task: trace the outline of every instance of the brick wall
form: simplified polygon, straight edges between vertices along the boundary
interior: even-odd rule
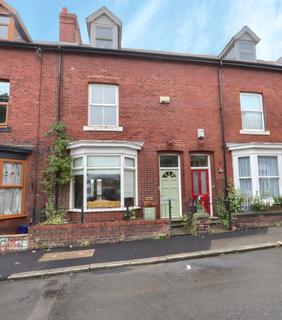
[[[281,72],[264,70],[228,67],[223,67],[223,91],[224,105],[225,127],[226,143],[240,143],[257,142],[261,143],[265,142],[280,143],[282,142],[282,132],[281,128],[282,118],[281,108],[282,92],[282,77]],[[265,130],[270,131],[270,135],[244,135],[239,133],[242,128],[242,125],[240,103],[240,92],[248,92],[259,93],[263,95]],[[231,151],[228,155],[228,175],[233,178]]]
[[[160,234],[165,234],[166,236],[170,236],[170,222],[167,220],[155,220],[153,221],[138,220],[134,221],[99,222],[95,223],[76,224],[56,225],[38,225],[29,228],[29,248],[31,249],[59,247],[63,247],[72,245],[74,246],[78,246],[84,243],[111,243],[123,241],[153,238]]]
[[[271,226],[282,225],[282,212],[264,212],[262,213],[255,213],[237,214],[233,214],[232,217],[232,226],[237,229],[257,228],[258,227],[267,227]]]
[[[28,249],[28,235],[5,235],[7,236],[1,235],[0,238],[0,253],[24,251]]]
[[[97,222],[114,221],[122,221],[124,216],[124,212],[96,212],[94,213],[84,213],[84,222],[87,223]],[[69,218],[71,222],[78,223],[81,221],[81,213],[79,212],[69,212]]]
[[[60,31],[59,38],[61,42],[82,44],[81,43],[81,38],[79,25],[78,23],[76,14],[68,13],[67,7],[66,9],[65,6],[60,14]]]
[[[151,197],[157,208],[157,218],[160,214],[159,209],[160,196],[159,191],[160,184],[159,175],[159,154],[164,153],[172,153],[180,155],[181,163],[181,184],[183,213],[187,207],[187,201],[191,196],[191,183],[190,156],[191,152],[200,153],[206,153],[211,156],[212,190],[214,203],[216,192],[223,189],[224,177],[223,173],[218,173],[217,169],[223,167],[223,161],[220,125],[217,74],[217,68],[213,66],[185,63],[136,59],[127,59],[119,57],[80,55],[65,53],[63,60],[63,69],[64,77],[62,95],[62,119],[66,125],[70,134],[74,140],[120,140],[143,141],[144,145],[138,156],[138,178],[139,206],[143,206],[145,199]],[[95,82],[109,82],[109,78],[119,85],[120,125],[125,129],[121,132],[89,132],[83,131],[83,126],[87,125],[88,114],[88,84]],[[200,144],[197,135],[197,128],[205,128],[206,139]],[[161,95],[170,96],[171,102],[168,106],[158,103]]]
[[[0,129],[0,144],[14,146],[31,146],[33,150],[31,154],[27,156],[26,185],[26,199],[25,208],[23,211],[23,217],[10,219],[6,217],[0,220],[0,233],[15,233],[19,224],[30,222],[35,204],[38,210],[44,206],[45,199],[41,182],[43,177],[43,172],[51,139],[45,137],[44,133],[50,125],[54,123],[56,118],[57,86],[57,64],[58,60],[57,55],[51,52],[40,54],[36,52],[36,46],[32,49],[21,49],[1,48],[0,53],[0,79],[10,81],[10,96],[8,114],[8,125],[5,131]],[[39,167],[38,176],[36,171],[37,155]],[[37,186],[37,193],[35,193]]]
[[[74,140],[123,140],[144,141],[144,146],[138,155],[138,178],[139,206],[143,206],[147,197],[152,198],[152,202],[157,208],[157,217],[160,216],[159,204],[160,200],[159,162],[158,158],[160,153],[173,153],[181,155],[181,189],[183,213],[187,209],[187,201],[191,196],[191,181],[190,158],[191,153],[206,153],[211,156],[212,190],[214,203],[216,193],[224,189],[224,174],[217,170],[223,167],[223,160],[218,91],[217,66],[194,63],[143,59],[94,54],[75,54],[63,52],[62,101],[61,115],[69,133]],[[42,209],[45,201],[41,183],[45,164],[52,138],[46,138],[43,133],[55,122],[58,90],[58,56],[56,52],[46,50],[40,58],[35,49],[14,49],[2,48],[0,52],[0,79],[11,80],[11,97],[9,105],[8,124],[11,132],[0,132],[0,144],[21,145],[39,145],[39,174],[36,176],[36,164],[35,151],[27,158],[27,173],[26,212],[27,218],[18,220],[0,221],[0,229],[9,232],[19,224],[30,220],[35,201],[37,198],[37,209]],[[225,113],[225,130],[227,142],[282,142],[280,102],[282,98],[282,88],[281,73],[274,71],[262,71],[243,68],[223,67],[223,89]],[[93,82],[115,83],[119,85],[120,97],[120,125],[124,128],[123,132],[85,132],[82,127],[87,125],[88,99],[88,84]],[[258,136],[240,135],[241,122],[240,103],[239,99],[240,91],[261,92],[264,98],[266,129],[270,131],[270,136]],[[69,189],[64,187],[60,196],[63,204],[68,207]],[[198,128],[204,128],[206,137],[200,144],[196,134]],[[168,105],[159,104],[159,96],[170,96],[172,102]],[[232,177],[232,159],[228,153],[228,176]],[[34,188],[38,182],[37,195]]]

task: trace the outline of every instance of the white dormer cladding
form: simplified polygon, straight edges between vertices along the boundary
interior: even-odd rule
[[[98,48],[113,49],[120,49],[121,45],[122,24],[119,18],[114,15],[110,10],[105,7],[103,7],[92,14],[86,19],[87,23],[88,31],[91,45]]]
[[[245,26],[231,39],[231,40],[223,50],[221,54],[220,53],[220,58],[233,60],[250,61],[256,61],[256,44],[261,40],[249,27]]]

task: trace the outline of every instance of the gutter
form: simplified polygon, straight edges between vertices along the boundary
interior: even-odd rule
[[[59,123],[61,120],[61,100],[62,82],[62,54],[61,47],[59,44],[58,49],[58,76],[57,74],[58,79],[58,83],[57,88],[58,88],[57,97],[56,124],[60,124]],[[59,202],[59,187],[58,183],[56,183],[55,188],[55,205],[57,209]]]
[[[16,153],[25,154],[27,155],[32,153],[33,149],[33,147],[31,146],[21,146],[17,145],[13,146],[11,145],[7,145],[1,144],[0,147],[0,151],[3,152],[11,152]]]
[[[34,49],[38,49],[39,47],[45,51],[58,52],[63,52],[87,54],[100,55],[114,56],[130,58],[155,60],[164,61],[192,63],[200,63],[214,65],[222,64],[222,66],[228,66],[254,69],[278,71],[282,71],[282,65],[271,64],[267,63],[259,63],[230,60],[223,60],[219,57],[210,57],[182,55],[171,53],[167,53],[142,51],[123,49],[108,49],[94,48],[90,46],[64,44],[57,43],[59,44],[35,43],[30,43],[10,41],[0,41],[0,48]]]
[[[62,80],[62,57],[61,46],[58,46],[58,82],[57,89],[58,87],[57,99],[56,122],[59,123],[61,118],[61,98]]]
[[[38,194],[38,178],[39,172],[40,150],[40,137],[41,115],[41,111],[42,89],[42,83],[43,71],[42,73],[43,65],[43,57],[44,53],[42,49],[38,48],[36,51],[37,56],[40,61],[40,66],[39,73],[40,71],[39,80],[39,85],[38,106],[38,111],[37,132],[36,142],[35,159],[35,174],[34,193],[34,197],[32,213],[32,223],[35,224],[40,221],[39,220],[40,218],[37,214],[37,208],[38,200],[37,202]]]

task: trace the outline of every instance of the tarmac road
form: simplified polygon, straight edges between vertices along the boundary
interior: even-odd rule
[[[202,259],[147,266],[115,269],[105,271],[81,273],[51,277],[50,278],[0,282],[0,320],[61,320],[91,320],[157,320],[161,319],[176,320],[234,319],[277,320],[282,320],[282,248],[275,248],[266,250]]]

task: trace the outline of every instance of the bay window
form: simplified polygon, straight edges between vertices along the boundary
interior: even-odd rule
[[[0,159],[0,219],[4,217],[8,217],[21,214],[23,213],[24,182],[24,161],[8,159]]]
[[[237,144],[228,144],[229,151],[232,151],[234,178],[234,183],[236,188],[240,189],[245,198],[248,199],[258,196],[261,198],[272,198],[280,196],[282,191],[282,144],[278,143],[239,143]]]
[[[73,192],[72,209],[80,209],[84,204],[84,208],[89,211],[105,209],[107,210],[116,209],[120,209],[137,205],[136,176],[136,157],[122,154],[87,154],[81,157],[74,158],[73,163]]]

